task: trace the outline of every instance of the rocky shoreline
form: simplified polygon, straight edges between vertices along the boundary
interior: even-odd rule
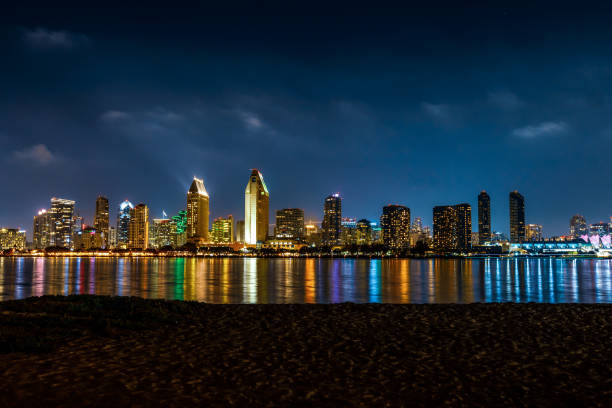
[[[612,305],[555,304],[391,305],[387,304],[283,305],[215,305],[202,303],[94,296],[49,296],[0,303],[0,406],[321,406],[325,407],[346,406],[612,406]]]

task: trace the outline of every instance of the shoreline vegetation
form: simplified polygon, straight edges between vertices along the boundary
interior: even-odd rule
[[[78,295],[41,297],[0,302],[0,406],[105,406],[114,405],[167,406],[203,405],[210,406],[462,406],[610,406],[612,402],[612,321],[612,304],[407,304],[291,304],[227,305],[121,297]]]

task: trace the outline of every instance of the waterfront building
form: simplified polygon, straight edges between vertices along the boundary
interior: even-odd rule
[[[244,239],[246,244],[254,245],[260,242],[265,242],[268,236],[269,220],[269,192],[263,178],[262,174],[256,169],[252,169],[245,191],[245,234]]]
[[[434,248],[436,252],[451,252],[457,249],[457,215],[454,206],[436,206],[433,210],[433,234]]]
[[[542,225],[534,224],[528,224],[526,227],[526,240],[529,241],[542,241],[543,239],[543,229]]]
[[[173,216],[171,222],[173,226],[174,242],[174,246],[178,248],[186,244],[187,240],[187,212],[184,210],[179,210],[177,215]]]
[[[197,244],[203,244],[209,242],[209,196],[206,190],[202,179],[194,178],[187,194],[187,241]]]
[[[26,248],[26,231],[10,228],[0,228],[0,250],[10,250],[15,249],[23,252]]]
[[[412,225],[411,230],[411,234],[418,234],[422,233],[423,227],[422,222],[422,218],[420,217],[416,217],[413,222]]]
[[[237,220],[236,223],[236,227],[235,238],[236,242],[243,243],[245,242],[245,221],[243,220]]]
[[[75,201],[53,197],[51,200],[51,206],[49,210],[49,214],[51,225],[51,236],[50,245],[60,247],[67,249],[73,248],[73,222]]]
[[[322,226],[322,241],[324,245],[338,245],[341,243],[342,199],[339,193],[334,194],[326,197],[324,204],[324,212]]]
[[[94,227],[101,236],[102,243],[101,244],[101,248],[107,249],[109,245],[108,243],[109,225],[109,202],[107,198],[99,195],[96,200],[95,212],[94,221]]]
[[[513,243],[525,241],[525,204],[524,197],[516,190],[509,194],[510,227],[510,239]]]
[[[361,245],[368,245],[372,243],[372,231],[371,222],[366,219],[362,219],[356,222],[356,244]]]
[[[371,235],[372,244],[378,244],[382,243],[382,230],[380,225],[376,222],[371,222],[370,224],[372,237]]]
[[[148,249],[149,219],[149,212],[148,207],[144,204],[137,204],[130,212],[130,218],[128,230],[128,249]]]
[[[117,217],[117,246],[122,248],[126,248],[128,243],[129,237],[129,227],[131,214],[131,210],[135,207],[133,205],[130,201],[126,200],[119,205],[119,211]]]
[[[33,249],[44,249],[51,246],[52,226],[50,214],[46,209],[41,209],[38,214],[34,216],[33,225]]]
[[[397,249],[408,248],[410,243],[410,209],[404,206],[398,205],[388,205],[383,208],[381,219],[381,224],[383,243],[390,248]]]
[[[233,234],[234,226],[233,217],[234,216],[230,215],[226,218],[221,217],[217,218],[213,221],[211,237],[213,243],[225,243],[229,244],[234,242],[234,232]]]
[[[586,220],[581,214],[576,214],[570,218],[570,235],[575,238],[579,238],[583,236],[588,234],[588,230]]]
[[[78,241],[78,248],[82,250],[86,250],[102,248],[103,243],[104,235],[101,231],[98,231],[95,227],[87,226],[82,229]]]
[[[75,209],[76,214],[73,216],[72,227],[72,240],[70,248],[73,249],[77,249],[81,248],[81,244],[80,239],[81,239],[82,231],[85,226],[83,217],[79,215],[78,210]]]
[[[117,231],[115,227],[111,226],[109,229],[108,248],[115,248],[117,245]]]
[[[479,245],[480,241],[479,240],[479,232],[474,232],[474,230],[471,234],[471,242],[472,246]]]
[[[588,230],[588,234],[591,236],[597,235],[602,236],[609,235],[610,233],[610,226],[608,223],[602,222],[598,222],[600,223],[594,223],[589,225]]]
[[[176,226],[170,219],[166,218],[160,219],[153,219],[151,231],[152,237],[148,238],[150,243],[153,248],[162,248],[168,246],[173,246],[175,243]]]
[[[470,204],[465,203],[454,205],[456,216],[456,222],[457,224],[456,229],[457,239],[456,241],[457,249],[462,250],[471,250],[471,242],[472,230],[471,226],[472,222],[471,208]]]
[[[357,238],[357,223],[355,218],[343,217],[341,223],[341,236],[340,240],[343,245],[349,245],[356,244]]]
[[[288,209],[276,210],[276,216],[275,237],[278,239],[283,239],[304,240],[304,210],[297,208],[290,208]]]
[[[317,246],[321,244],[322,240],[321,229],[314,222],[310,221],[305,224],[305,241],[310,244]]]
[[[490,197],[487,192],[483,190],[478,196],[478,242],[481,244],[491,241],[491,216],[490,201]]]

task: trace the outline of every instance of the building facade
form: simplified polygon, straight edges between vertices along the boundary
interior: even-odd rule
[[[436,206],[433,210],[433,238],[435,251],[440,253],[456,251],[457,247],[457,216],[454,206]]]
[[[410,244],[410,229],[411,225],[410,216],[410,209],[404,206],[398,205],[389,205],[382,208],[381,224],[383,243],[391,249],[399,249],[408,248]]]
[[[46,209],[42,209],[34,216],[33,225],[33,240],[32,244],[34,249],[44,249],[51,246],[51,239],[52,235],[51,232],[52,226],[50,214]]]
[[[254,245],[260,242],[265,242],[268,237],[269,219],[269,192],[262,175],[257,169],[253,169],[249,178],[245,191],[245,244]]]
[[[149,229],[149,212],[148,207],[144,204],[137,204],[130,212],[130,218],[128,232],[128,249],[141,249],[143,250],[148,248],[149,238],[148,239]]]
[[[64,247],[62,248],[69,249],[74,248],[73,241],[73,216],[74,218],[75,201],[55,197],[51,199],[51,206],[49,210],[49,214],[51,225],[51,246]]]
[[[462,250],[469,251],[472,245],[471,241],[472,231],[472,221],[471,206],[466,203],[454,205],[456,216],[456,224],[457,222],[456,231],[457,237],[456,241],[457,249]]]
[[[134,208],[133,204],[130,201],[126,200],[119,205],[119,209],[117,217],[117,226],[116,230],[117,238],[117,246],[119,247],[126,248],[129,240],[129,227],[132,209]]]
[[[526,226],[526,240],[529,241],[542,241],[543,239],[543,229],[542,225],[534,224],[529,224],[527,225]]]
[[[511,242],[515,243],[524,241],[526,237],[525,230],[525,204],[524,197],[516,190],[509,194],[510,225],[510,238]]]
[[[483,190],[478,196],[478,242],[481,244],[491,241],[491,218],[490,197],[487,192]]]
[[[235,241],[240,243],[244,243],[245,241],[245,221],[243,220],[238,220],[236,221],[235,232]]]
[[[372,242],[372,231],[371,222],[366,219],[362,219],[356,222],[356,245],[370,245]]]
[[[109,202],[107,198],[103,196],[98,196],[96,200],[95,214],[94,219],[94,227],[98,233],[101,237],[101,248],[105,249],[109,247],[109,241],[108,237],[109,231]]]
[[[24,251],[26,248],[26,232],[21,230],[10,228],[0,228],[0,250],[14,250]]]
[[[219,244],[229,244],[234,242],[234,222],[233,217],[234,216],[230,215],[226,218],[220,217],[215,219],[213,222],[211,234],[212,242]]]
[[[583,236],[588,234],[588,230],[586,220],[582,215],[578,214],[572,216],[570,220],[570,235],[576,238]]]
[[[276,213],[275,238],[280,239],[304,240],[304,210],[297,208],[290,208],[286,209],[277,210]]]
[[[192,243],[201,244],[209,242],[209,196],[204,186],[203,180],[194,177],[193,181],[187,194],[187,240]]]
[[[322,243],[325,245],[337,245],[341,243],[342,212],[342,199],[338,193],[325,197],[323,219],[321,231],[322,237]]]

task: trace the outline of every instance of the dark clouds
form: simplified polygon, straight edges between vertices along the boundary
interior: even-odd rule
[[[341,191],[346,216],[376,219],[385,203],[406,204],[429,224],[433,205],[462,202],[476,203],[477,193],[484,188],[492,195],[493,229],[508,231],[508,192],[517,188],[526,196],[527,222],[544,224],[545,233],[564,233],[570,216],[578,211],[594,222],[612,215],[606,186],[610,175],[607,150],[612,146],[612,107],[612,52],[608,46],[611,36],[605,9],[585,6],[578,10],[554,3],[508,3],[508,7],[476,4],[463,8],[450,4],[390,11],[354,8],[352,15],[304,16],[301,10],[278,9],[276,16],[263,12],[256,16],[215,14],[215,10],[168,8],[152,3],[148,9],[19,7],[2,15],[6,34],[0,39],[6,62],[0,65],[0,140],[2,144],[3,190],[13,199],[0,203],[0,225],[30,227],[32,215],[54,195],[77,200],[83,214],[91,220],[96,194],[106,194],[115,205],[124,199],[150,204],[152,214],[176,211],[184,206],[185,192],[193,175],[204,177],[214,217],[231,213],[241,219],[244,187],[251,167],[261,168],[271,192],[271,208],[304,207],[309,217],[321,219],[322,199],[330,192]],[[586,194],[597,190],[597,201]]]

